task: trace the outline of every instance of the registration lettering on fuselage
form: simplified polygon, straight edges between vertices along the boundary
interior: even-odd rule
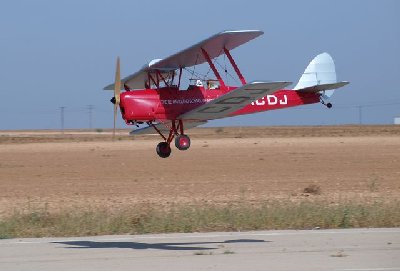
[[[266,104],[266,103],[269,105],[287,105],[288,101],[287,95],[283,95],[283,96],[278,98],[276,95],[268,95],[256,101],[251,103],[253,105],[257,105],[262,106]]]

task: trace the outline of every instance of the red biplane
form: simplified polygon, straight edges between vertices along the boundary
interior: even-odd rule
[[[209,120],[235,116],[320,102],[330,108],[333,104],[325,102],[332,94],[334,90],[349,83],[347,82],[337,82],[334,63],[330,55],[326,53],[316,56],[310,63],[294,89],[284,89],[292,82],[278,82],[256,81],[247,83],[229,51],[263,34],[260,30],[240,30],[238,31],[225,31],[212,36],[188,48],[166,58],[153,60],[137,72],[120,80],[120,63],[118,57],[115,79],[115,83],[105,87],[106,90],[114,90],[114,96],[111,100],[114,105],[114,136],[117,110],[119,106],[123,118],[128,125],[136,125],[146,123],[147,127],[134,130],[130,134],[148,134],[157,133],[164,139],[156,147],[157,154],[163,158],[169,157],[171,153],[170,143],[175,139],[175,146],[180,150],[186,150],[191,146],[190,138],[185,134],[186,130],[206,123]],[[215,59],[225,54],[242,85],[238,87],[226,85],[215,65]],[[186,68],[202,64],[207,62],[215,77],[190,78],[188,87],[182,90],[182,75]],[[126,92],[120,93],[121,88]]]

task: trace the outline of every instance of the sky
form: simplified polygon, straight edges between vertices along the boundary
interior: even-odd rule
[[[369,124],[392,124],[394,116],[400,116],[400,15],[400,0],[347,0],[259,1],[211,0],[195,1],[67,0],[2,0],[0,6],[0,130],[15,129],[57,129],[61,128],[60,107],[64,107],[64,128],[111,128],[113,121],[113,106],[109,101],[113,94],[102,87],[114,81],[115,58],[121,56],[121,72],[123,76],[133,73],[152,59],[166,57],[223,30],[256,29],[264,31],[264,35],[236,49],[231,52],[247,81],[257,80],[292,81],[294,86],[313,57],[322,52],[330,53],[335,61],[338,80],[351,81],[350,85],[336,91],[331,100],[334,106],[331,110],[318,104],[212,121],[210,126],[307,125]],[[120,118],[117,127],[127,127]]]

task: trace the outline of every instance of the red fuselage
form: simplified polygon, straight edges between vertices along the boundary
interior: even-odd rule
[[[128,125],[135,121],[144,122],[158,120],[178,120],[180,115],[208,102],[236,88],[229,86],[219,89],[205,89],[204,87],[190,86],[188,90],[180,90],[176,87],[168,87],[156,89],[147,89],[122,92],[120,106],[123,118]],[[272,95],[268,95],[231,114],[233,116],[248,114],[277,109],[285,108],[307,104],[318,103],[321,96],[317,93],[302,93],[292,90],[279,90]]]

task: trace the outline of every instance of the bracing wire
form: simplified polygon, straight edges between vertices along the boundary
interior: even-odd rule
[[[219,67],[225,71],[226,75],[227,78],[229,74],[229,77],[234,81],[240,84],[239,80],[234,76],[230,73],[228,71],[226,68],[226,65],[225,68],[216,60],[214,61],[217,65],[218,64]]]

